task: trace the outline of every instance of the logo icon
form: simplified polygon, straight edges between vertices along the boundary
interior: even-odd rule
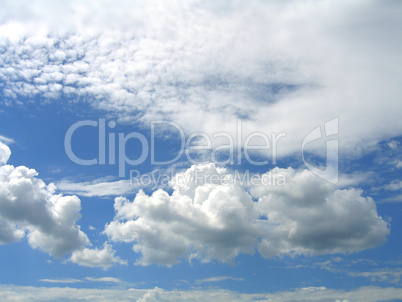
[[[338,139],[331,139],[326,141],[326,164],[324,169],[321,169],[312,165],[305,160],[304,153],[304,149],[307,144],[322,138],[321,125],[310,132],[304,139],[302,143],[302,158],[304,163],[309,170],[313,173],[325,180],[333,184],[338,184]],[[339,118],[335,118],[325,123],[324,127],[325,129],[325,138],[337,135],[339,132]]]

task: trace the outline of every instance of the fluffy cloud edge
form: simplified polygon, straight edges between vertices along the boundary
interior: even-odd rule
[[[259,176],[260,183],[249,183],[240,185],[234,180],[235,176],[223,168],[218,168],[212,163],[199,165],[194,165],[186,171],[177,173],[170,183],[174,191],[170,194],[160,188],[149,195],[140,190],[132,202],[122,196],[115,199],[116,216],[110,223],[106,224],[104,232],[111,241],[133,243],[133,251],[142,255],[136,264],[145,265],[154,263],[170,266],[182,259],[192,260],[197,259],[202,262],[209,262],[214,259],[224,262],[232,262],[240,253],[253,254],[257,251],[264,257],[268,258],[284,255],[310,255],[332,253],[349,253],[375,247],[384,243],[390,232],[389,224],[378,215],[375,202],[369,197],[363,197],[363,190],[354,188],[341,189],[314,175],[308,170],[281,169],[275,168],[276,174],[283,174],[286,183],[282,186],[264,182],[263,175],[269,181],[269,172]]]
[[[104,270],[109,269],[113,264],[127,265],[127,261],[121,259],[117,256],[113,255],[116,254],[111,245],[105,242],[102,249],[96,248],[85,248],[82,250],[73,251],[70,261],[79,265],[89,267],[100,267]],[[100,281],[106,281],[104,280],[97,280]]]
[[[54,184],[47,184],[37,176],[37,172],[24,166],[15,167],[6,164],[12,152],[9,147],[0,141],[0,243],[5,244],[20,240],[26,236],[29,244],[33,248],[41,250],[56,258],[60,258],[71,253],[70,261],[82,266],[93,267],[100,267],[106,270],[116,263],[127,265],[125,261],[114,255],[115,252],[109,244],[105,243],[102,248],[87,248],[92,244],[77,222],[81,216],[81,201],[76,195],[70,195],[55,194],[56,188]]]

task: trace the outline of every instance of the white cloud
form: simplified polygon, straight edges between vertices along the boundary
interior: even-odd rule
[[[402,202],[402,194],[398,194],[396,195],[382,199],[381,201],[384,202]]]
[[[41,279],[38,281],[49,283],[70,283],[68,284],[77,283],[81,283],[87,281],[92,282],[96,282],[115,283],[125,283],[122,280],[114,277],[102,277],[98,278],[90,277],[86,277],[84,280],[71,278],[63,279]]]
[[[92,282],[98,282],[115,283],[122,283],[125,282],[121,280],[121,279],[113,277],[103,277],[99,278],[87,277],[85,279]]]
[[[392,181],[392,182],[388,184],[383,186],[382,188],[386,190],[393,191],[398,191],[402,189],[402,181],[400,180],[396,180]]]
[[[126,196],[138,192],[140,188],[145,189],[155,190],[159,188],[168,188],[170,179],[175,175],[176,169],[182,170],[183,163],[179,163],[170,165],[168,169],[155,169],[148,173],[141,173],[137,170],[130,170],[130,179],[125,179],[115,180],[115,176],[108,176],[99,178],[89,181],[84,181],[80,182],[69,179],[63,179],[55,183],[58,190],[66,194],[73,194],[81,196],[96,197],[117,196],[121,195]]]
[[[21,96],[31,99],[38,95],[44,102],[60,97],[75,99],[84,96],[93,106],[113,112],[122,121],[133,122],[132,114],[143,122],[161,118],[177,121],[189,133],[196,130],[212,134],[218,129],[232,133],[236,132],[235,119],[242,115],[245,134],[255,131],[288,133],[279,144],[279,155],[286,155],[299,150],[302,138],[312,129],[335,116],[340,116],[340,143],[343,151],[356,152],[372,147],[377,141],[400,135],[402,128],[400,97],[400,33],[399,18],[402,7],[396,3],[338,1],[334,2],[294,1],[284,4],[280,1],[239,3],[189,2],[180,4],[130,3],[119,2],[105,10],[101,3],[75,1],[52,4],[42,1],[29,2],[9,1],[0,3],[0,91],[6,103],[20,102]],[[289,189],[257,187],[247,188],[206,183],[184,189],[176,188],[172,196],[160,189],[151,196],[139,192],[134,203],[122,198],[116,199],[116,218],[105,230],[112,239],[133,242],[135,251],[143,253],[142,263],[173,264],[177,257],[197,258],[206,261],[213,259],[229,261],[239,253],[253,253],[257,245],[260,253],[266,257],[289,253],[315,253],[355,251],[380,244],[389,232],[385,222],[378,216],[374,202],[355,189],[339,190],[309,176],[308,171],[283,170],[289,177]],[[77,197],[56,195],[53,187],[36,178],[36,172],[25,167],[1,166],[1,242],[20,240],[27,231],[30,244],[54,255],[80,250],[75,259],[89,263],[88,255],[99,256],[100,250],[82,249],[89,241],[76,223],[79,217],[80,201]],[[78,190],[84,195],[110,194],[93,184],[84,190],[85,183],[63,183],[68,190]],[[8,147],[0,144],[0,165],[5,165],[10,155]],[[31,200],[18,185],[29,187],[38,199]],[[121,193],[123,183],[115,182],[108,189]],[[11,207],[10,197],[15,197],[19,204]]]
[[[0,135],[0,142],[4,142],[2,143],[9,145],[14,143],[15,141],[13,139]]]
[[[4,144],[0,141],[0,165],[5,165],[7,162],[11,154],[11,151],[8,146]]]
[[[339,177],[338,182],[337,184],[338,188],[347,188],[353,186],[357,186],[367,182],[370,178],[374,176],[375,172],[367,172],[363,173],[358,171],[356,171],[350,174],[340,174]]]
[[[300,288],[300,290],[305,291],[313,292],[318,291],[324,291],[328,289],[325,287],[316,287],[312,286],[310,287],[306,287]]]
[[[78,283],[82,282],[82,280],[76,279],[70,278],[72,279],[41,279],[38,281],[49,283],[67,283],[71,284],[74,283]]]
[[[240,188],[225,186],[216,186],[208,184],[198,187],[191,185],[180,190],[180,184],[174,187],[176,192],[171,195],[162,190],[158,190],[150,196],[140,191],[137,195],[133,203],[124,198],[115,198],[116,219],[105,227],[105,233],[114,241],[138,242],[133,247],[136,252],[141,252],[144,258],[138,263],[145,264],[156,263],[170,265],[174,263],[176,258],[185,256],[192,249],[194,253],[189,258],[199,258],[203,261],[208,261],[213,258],[223,261],[230,261],[240,252],[253,254],[258,234],[258,230],[253,220],[251,212],[253,211],[251,197]],[[206,173],[217,173],[216,168],[211,165],[206,166],[194,167],[185,172],[189,174],[196,169],[202,170]],[[221,168],[220,173],[225,172]]]
[[[374,282],[379,281],[384,282],[395,283],[399,283],[402,273],[402,269],[382,269],[380,270],[373,271],[367,272],[351,272],[350,271],[349,276],[360,277],[364,277],[368,278],[372,281]]]
[[[104,196],[111,196],[124,195],[132,193],[138,191],[137,187],[132,185],[129,180],[105,181],[104,178],[92,181],[82,182],[74,182],[67,180],[63,180],[56,183],[56,188],[67,194],[76,194],[76,195],[92,197],[97,196],[103,197]]]
[[[397,159],[392,162],[396,167],[396,168],[400,169],[398,168],[402,168],[402,160]]]
[[[391,149],[395,150],[397,149],[399,144],[398,141],[393,140],[387,143],[389,144],[387,144]]]
[[[0,70],[0,78],[6,79],[1,90],[7,102],[19,96],[32,97],[40,94],[41,99],[85,97],[95,107],[113,112],[123,121],[162,119],[177,121],[187,132],[200,131],[212,134],[218,129],[234,134],[236,117],[243,116],[245,135],[257,130],[267,133],[287,132],[287,137],[280,142],[278,152],[281,157],[299,151],[302,139],[309,131],[335,117],[340,117],[340,139],[342,151],[354,153],[373,146],[376,142],[400,135],[402,130],[399,84],[400,72],[400,33],[399,18],[402,6],[395,2],[338,1],[334,2],[294,1],[287,3],[276,1],[226,2],[218,5],[213,2],[193,2],[166,4],[147,2],[119,2],[105,10],[103,5],[76,1],[50,6],[43,1],[27,4],[2,2],[0,11],[11,12],[0,16],[0,36],[11,38],[0,40],[0,62],[11,62]],[[324,148],[312,145],[312,151]]]
[[[342,290],[328,289],[324,287],[313,287],[297,289],[293,291],[285,291],[273,293],[259,293],[249,294],[220,289],[179,291],[181,290],[166,290],[156,287],[153,289],[94,289],[63,287],[41,287],[4,285],[0,287],[0,299],[3,301],[56,301],[75,301],[79,300],[108,302],[109,301],[137,301],[141,302],[160,301],[192,301],[196,302],[215,301],[229,302],[234,301],[252,301],[261,300],[273,302],[291,301],[296,302],[312,301],[327,302],[341,301],[370,302],[399,300],[402,296],[402,289],[393,287],[384,288],[376,287],[363,287],[354,289],[347,291]]]
[[[54,184],[46,185],[41,179],[37,178],[38,173],[34,170],[23,166],[16,167],[6,164],[11,152],[7,146],[0,142],[0,158],[4,161],[0,163],[0,244],[6,244],[12,241],[21,240],[27,232],[28,241],[31,246],[46,252],[52,256],[57,257],[72,253],[70,260],[75,263],[83,266],[108,268],[115,263],[126,264],[126,262],[114,256],[115,252],[110,245],[105,243],[102,249],[85,247],[91,244],[87,236],[76,223],[80,217],[81,203],[77,196],[65,196],[55,193],[56,188]]]
[[[308,170],[297,172],[291,169],[287,169],[286,186],[278,187],[257,186],[251,189],[251,193],[260,199],[256,206],[261,215],[265,215],[270,223],[276,227],[269,229],[269,236],[263,238],[259,246],[259,250],[262,255],[267,257],[276,255],[278,252],[295,254],[302,253],[352,252],[382,244],[389,233],[386,222],[377,214],[375,202],[369,197],[362,197],[362,190],[353,188],[345,189],[336,189],[321,179],[313,176]]]
[[[13,241],[18,241],[22,239],[25,235],[25,231],[18,228],[17,225],[3,218],[0,218],[0,244],[6,244]]]
[[[114,256],[115,252],[110,245],[105,242],[102,249],[95,248],[91,249],[86,248],[81,250],[74,251],[71,257],[71,262],[78,264],[82,266],[93,267],[100,267],[106,270],[112,266],[112,265],[117,263],[123,265],[127,265],[127,261],[122,260],[118,257]]]
[[[40,179],[36,177],[38,173],[34,170],[23,166],[16,167],[9,165],[5,165],[7,160],[11,153],[8,147],[0,142],[0,157],[5,159],[0,167],[0,222],[3,227],[0,233],[0,242],[4,244],[16,240],[20,240],[27,231],[28,235],[28,242],[33,248],[37,248],[48,253],[53,256],[58,257],[72,252],[77,249],[81,249],[90,242],[87,237],[76,223],[80,216],[81,205],[79,199],[75,196],[64,196],[59,194],[55,194],[55,188],[53,184],[47,185]]]
[[[228,280],[237,281],[244,281],[244,279],[243,278],[239,278],[228,276],[214,276],[216,277],[212,277],[201,279],[197,279],[196,282],[198,284],[204,283],[219,282]]]
[[[273,257],[285,254],[311,254],[352,252],[376,246],[383,243],[389,233],[387,223],[378,216],[375,204],[370,197],[361,197],[362,191],[351,188],[343,191],[315,176],[309,171],[295,171],[291,169],[276,169],[276,175],[282,174],[286,180],[286,185],[276,185],[250,184],[242,186],[233,181],[235,175],[228,173],[224,168],[217,168],[212,164],[193,166],[185,172],[177,174],[172,181],[173,191],[171,195],[162,190],[157,190],[150,197],[140,190],[132,202],[123,197],[115,198],[116,218],[106,226],[104,231],[112,241],[134,242],[133,250],[143,256],[137,263],[144,265],[155,263],[163,265],[173,265],[179,258],[196,259],[205,262],[215,259],[225,262],[231,261],[240,253],[253,254],[257,248],[262,257]],[[225,179],[227,183],[220,183],[218,179]],[[219,177],[214,179],[211,175]]]
[[[400,180],[394,180],[389,183],[385,185],[378,187],[372,188],[375,190],[384,190],[392,192],[396,192],[396,193],[388,197],[382,199],[381,201],[384,202],[398,202],[402,201],[402,194],[400,194],[400,192],[402,188],[402,181]]]

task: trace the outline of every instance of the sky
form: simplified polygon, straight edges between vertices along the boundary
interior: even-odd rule
[[[402,301],[402,152],[401,62],[402,4],[398,1],[275,1],[18,1],[0,1],[0,266],[0,301]]]

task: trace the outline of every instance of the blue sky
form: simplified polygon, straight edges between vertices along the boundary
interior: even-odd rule
[[[402,301],[401,276],[402,128],[400,94],[401,33],[400,16],[402,7],[398,2],[360,1],[248,1],[125,2],[91,1],[51,2],[41,1],[0,3],[0,253],[0,300],[45,301],[116,301]]]

